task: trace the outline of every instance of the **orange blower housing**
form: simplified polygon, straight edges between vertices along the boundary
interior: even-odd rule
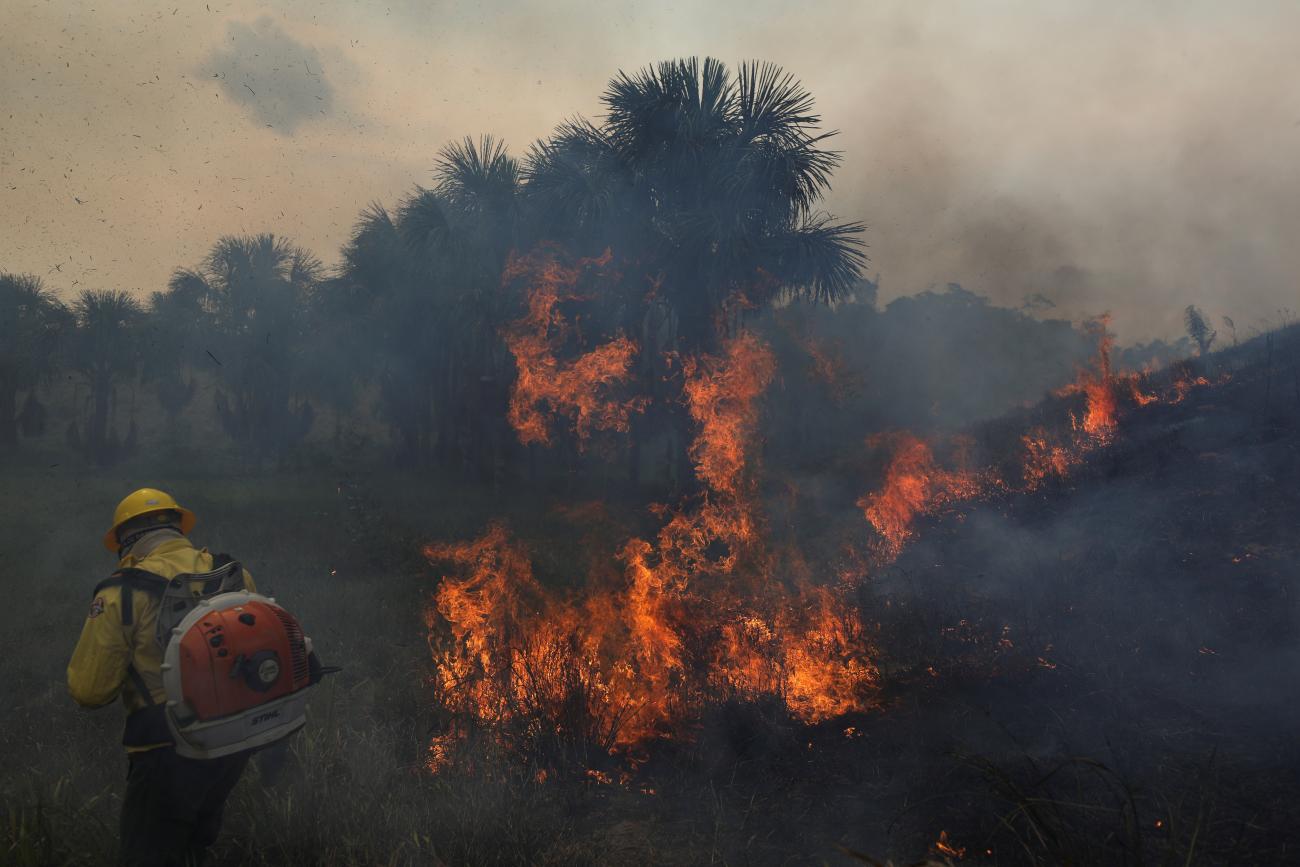
[[[197,719],[208,721],[253,708],[310,685],[307,652],[300,625],[287,611],[264,601],[250,601],[240,606],[216,611],[203,618],[180,638],[182,698]]]
[[[270,598],[242,591],[224,593],[201,601],[173,630],[164,652],[163,679],[167,694],[166,715],[180,755],[195,758],[214,758],[263,746],[288,735],[305,724],[305,690],[311,683],[310,657],[311,643],[294,617]]]

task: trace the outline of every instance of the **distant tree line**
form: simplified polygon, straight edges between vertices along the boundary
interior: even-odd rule
[[[517,158],[491,136],[452,143],[438,154],[430,187],[417,186],[392,207],[374,203],[362,212],[333,269],[287,239],[267,234],[220,238],[201,261],[176,270],[166,286],[144,298],[109,289],[85,290],[65,304],[34,276],[0,273],[0,445],[45,434],[50,416],[39,395],[56,374],[72,382],[73,420],[63,433],[68,445],[100,464],[110,464],[137,449],[136,394],[151,394],[174,431],[194,410],[201,369],[218,429],[254,464],[282,462],[304,440],[325,408],[338,419],[371,407],[396,463],[489,478],[535,471],[541,457],[574,468],[582,444],[560,431],[549,451],[519,445],[507,425],[507,405],[517,369],[503,336],[527,311],[528,281],[502,279],[512,255],[547,249],[566,262],[613,252],[602,278],[562,303],[558,312],[574,324],[559,351],[574,358],[621,335],[635,342],[637,357],[628,392],[652,398],[612,449],[636,481],[654,443],[654,464],[679,484],[691,483],[687,446],[694,432],[681,395],[681,356],[718,351],[722,338],[759,318],[786,371],[807,370],[812,388],[779,382],[786,411],[771,422],[774,448],[796,454],[890,426],[917,427],[985,418],[1062,382],[1091,350],[1070,324],[997,307],[956,285],[875,307],[876,284],[863,279],[862,225],[837,222],[818,208],[841,158],[829,148],[810,94],[777,66],[749,62],[733,72],[714,59],[686,59],[615,76],[604,92],[602,121],[569,120]],[[1189,306],[1184,319],[1196,348],[1206,353],[1216,336],[1199,310]],[[1171,347],[1151,344],[1136,361],[1161,358]]]
[[[172,420],[185,413],[195,394],[194,369],[200,364],[216,378],[215,409],[222,431],[257,460],[277,459],[306,435],[321,404],[346,411],[362,389],[373,389],[398,462],[491,473],[507,460],[500,435],[513,368],[501,331],[522,313],[526,288],[502,283],[508,256],[549,244],[577,258],[612,250],[624,276],[565,312],[583,322],[567,351],[578,355],[617,332],[635,339],[641,388],[671,390],[665,358],[710,350],[746,316],[780,299],[840,300],[853,289],[864,261],[858,223],[838,223],[817,209],[840,157],[829,149],[810,95],[793,77],[771,64],[747,63],[733,72],[714,59],[670,61],[612,79],[602,97],[603,120],[571,119],[516,159],[492,136],[451,144],[438,154],[432,187],[417,187],[392,209],[376,204],[363,211],[334,271],[288,240],[270,235],[221,238],[201,263],[175,272],[167,287],[143,301],[116,290],[87,290],[65,305],[32,276],[5,274],[0,287],[0,443],[45,424],[38,386],[60,369],[75,374],[86,406],[67,439],[99,463],[110,463],[131,450],[138,436],[132,419],[124,433],[117,422],[123,393],[147,386]],[[671,398],[632,432],[637,443],[656,425],[675,431],[678,454],[684,458],[689,418]]]

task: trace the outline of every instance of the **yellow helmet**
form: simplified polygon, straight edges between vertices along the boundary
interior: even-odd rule
[[[120,502],[115,510],[112,527],[107,531],[102,540],[105,548],[114,554],[120,549],[116,531],[126,522],[139,517],[159,512],[174,511],[181,515],[180,531],[188,535],[196,523],[196,517],[194,513],[180,506],[170,494],[153,488],[142,488],[131,493]]]

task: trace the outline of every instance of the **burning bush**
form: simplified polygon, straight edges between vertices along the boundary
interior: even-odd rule
[[[516,363],[517,377],[511,391],[508,418],[522,445],[551,443],[550,415],[568,416],[581,448],[594,430],[627,432],[632,414],[643,411],[646,401],[642,396],[620,401],[612,390],[629,379],[638,348],[632,340],[621,334],[568,360],[561,360],[561,347],[574,336],[575,326],[561,314],[561,303],[582,300],[576,284],[587,271],[607,267],[613,255],[608,251],[599,259],[583,259],[570,266],[562,263],[556,251],[543,249],[528,256],[511,256],[502,282],[525,278],[531,282],[527,315],[505,329],[506,344]]]
[[[668,518],[653,541],[630,538],[617,554],[623,568],[620,585],[590,575],[571,598],[546,593],[534,579],[527,551],[498,524],[470,543],[428,546],[426,556],[453,567],[435,595],[428,619],[435,663],[434,692],[452,720],[452,731],[487,730],[498,740],[551,767],[563,769],[567,758],[629,749],[653,739],[677,737],[706,704],[729,698],[777,697],[799,718],[809,723],[870,705],[878,677],[871,639],[856,610],[833,588],[814,586],[780,573],[780,559],[768,549],[753,475],[757,401],[775,373],[772,354],[754,336],[744,333],[725,342],[722,354],[683,359],[684,392],[699,432],[690,452],[704,492],[677,510],[660,510]],[[446,755],[441,740],[436,758]]]
[[[809,724],[874,707],[880,685],[878,653],[859,601],[849,598],[868,570],[892,563],[913,536],[919,519],[997,494],[1036,489],[1051,479],[1067,477],[1089,452],[1113,441],[1122,413],[1160,401],[1144,374],[1117,374],[1110,365],[1111,339],[1104,316],[1086,326],[1097,345],[1096,361],[1055,397],[1067,418],[1034,427],[1017,438],[1022,450],[1012,471],[977,463],[973,440],[956,436],[939,447],[906,431],[872,436],[867,447],[887,455],[879,485],[857,501],[875,535],[856,574],[821,581],[797,549],[779,550],[770,539],[760,490],[757,451],[761,399],[777,373],[774,353],[747,330],[721,340],[720,351],[669,358],[666,365],[680,370],[681,400],[695,430],[688,452],[700,489],[675,507],[652,507],[662,523],[653,538],[631,535],[605,555],[620,566],[570,577],[568,594],[551,590],[535,579],[530,549],[499,522],[474,541],[428,545],[426,557],[448,568],[426,614],[436,699],[450,724],[431,746],[429,766],[435,770],[456,759],[457,745],[476,732],[535,765],[540,776],[584,774],[610,754],[632,763],[651,740],[683,738],[707,708],[724,702],[775,701],[793,718]],[[556,424],[566,418],[580,447],[594,431],[626,432],[630,417],[646,409],[646,397],[619,395],[638,349],[621,334],[593,346],[575,338],[575,319],[561,310],[584,299],[577,287],[585,275],[610,269],[611,255],[567,265],[547,250],[513,259],[505,280],[528,280],[527,314],[505,330],[520,373],[511,395],[511,419],[521,443],[547,443]],[[1182,399],[1177,380],[1164,400]]]

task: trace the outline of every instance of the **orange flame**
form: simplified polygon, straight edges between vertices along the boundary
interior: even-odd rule
[[[792,337],[797,344],[808,356],[808,371],[812,379],[822,384],[834,405],[841,406],[861,391],[862,380],[860,374],[851,367],[844,357],[840,347],[833,343],[818,341],[810,335],[802,333],[792,333]]]
[[[743,333],[727,342],[723,357],[700,356],[684,359],[685,393],[690,414],[700,424],[700,432],[689,450],[699,478],[720,494],[739,495],[748,456],[747,451],[756,431],[758,420],[757,398],[765,391],[776,373],[775,356],[753,334]]]
[[[957,846],[951,842],[946,831],[941,831],[939,837],[932,846],[932,850],[935,854],[939,854],[956,859],[963,859],[966,855],[966,847]]]
[[[872,437],[868,441],[869,447],[888,447],[892,454],[881,490],[862,496],[857,504],[881,538],[881,553],[888,559],[896,558],[913,532],[913,523],[919,517],[930,514],[946,505],[975,497],[985,489],[985,481],[978,475],[961,470],[947,471],[940,468],[929,445],[911,433],[897,432]]]
[[[867,444],[888,447],[892,454],[879,489],[862,496],[857,504],[879,536],[877,559],[883,563],[895,560],[914,533],[916,519],[999,490],[1033,491],[1052,479],[1065,479],[1081,465],[1088,453],[1111,443],[1117,434],[1123,404],[1139,409],[1158,403],[1179,403],[1195,387],[1211,384],[1203,377],[1193,377],[1182,368],[1164,398],[1148,388],[1150,373],[1114,372],[1111,359],[1114,337],[1108,332],[1109,316],[1104,315],[1085,323],[1085,330],[1097,340],[1097,349],[1092,368],[1081,371],[1074,382],[1054,392],[1059,397],[1084,396],[1083,417],[1070,413],[1070,434],[1061,439],[1040,425],[1022,435],[1021,486],[1004,483],[995,470],[947,470],[938,464],[930,444],[907,432],[872,437]]]
[[[503,284],[525,277],[532,285],[527,315],[507,327],[503,336],[519,372],[510,396],[508,417],[522,444],[551,443],[551,415],[569,415],[580,448],[585,446],[593,430],[628,431],[631,416],[644,410],[647,401],[642,396],[620,401],[613,394],[617,386],[630,380],[638,349],[635,342],[623,335],[567,361],[557,357],[561,347],[573,336],[574,329],[558,309],[562,302],[582,299],[575,286],[587,272],[607,267],[613,258],[609,250],[597,259],[582,259],[572,266],[563,265],[555,252],[543,249],[526,256],[511,256],[503,276]]]
[[[1053,441],[1050,434],[1043,427],[1037,427],[1021,437],[1025,451],[1023,462],[1023,477],[1025,490],[1034,490],[1040,487],[1050,478],[1065,479],[1082,460],[1083,456],[1079,449]]]
[[[1114,337],[1108,330],[1110,319],[1109,313],[1084,323],[1085,331],[1097,340],[1097,355],[1095,361],[1095,370],[1081,372],[1075,383],[1059,390],[1057,394],[1061,396],[1083,393],[1086,397],[1086,408],[1082,420],[1071,417],[1074,428],[1099,441],[1108,441],[1116,428],[1118,401],[1116,392],[1117,382],[1112,370],[1111,359]]]
[[[1194,389],[1211,385],[1210,379],[1202,375],[1195,375],[1187,365],[1179,365],[1166,402],[1173,404],[1180,403],[1186,399]],[[1230,374],[1225,374],[1220,378],[1220,382],[1224,382],[1230,379]]]
[[[706,491],[694,506],[673,512],[652,541],[633,537],[621,547],[622,584],[614,586],[592,574],[574,597],[561,600],[535,582],[527,550],[498,523],[472,542],[427,546],[426,557],[453,567],[434,595],[426,621],[434,660],[433,687],[442,706],[465,723],[488,729],[508,745],[522,749],[537,746],[541,737],[580,736],[615,750],[674,733],[682,721],[698,713],[708,697],[774,695],[783,700],[796,717],[811,722],[870,706],[878,680],[872,644],[859,615],[838,590],[782,580],[774,572],[777,559],[766,550],[753,479],[759,398],[776,373],[771,351],[750,334],[726,340],[721,355],[689,358],[683,362],[687,406],[699,429],[690,453]],[[446,744],[437,740],[429,768],[445,767]]]

